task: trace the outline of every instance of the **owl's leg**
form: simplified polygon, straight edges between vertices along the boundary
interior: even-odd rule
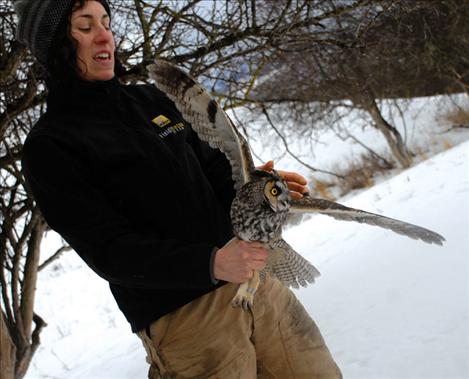
[[[253,305],[254,295],[257,290],[259,286],[260,281],[260,277],[258,271],[254,270],[252,278],[248,281],[241,284],[240,285],[237,292],[232,301],[231,304],[234,307],[242,307],[245,311]]]

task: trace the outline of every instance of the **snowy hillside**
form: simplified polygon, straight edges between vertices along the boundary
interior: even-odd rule
[[[343,370],[346,378],[469,378],[469,335],[468,324],[469,286],[469,143],[466,142],[419,165],[347,201],[346,205],[363,208],[427,227],[443,234],[447,240],[443,247],[428,245],[373,227],[336,221],[322,216],[317,216],[287,233],[287,239],[321,269],[322,277],[315,286],[300,291],[298,295],[323,330],[336,358]]]
[[[298,296],[316,321],[346,378],[369,379],[427,378],[456,379],[469,378],[469,163],[469,142],[464,142],[354,196],[348,196],[344,204],[400,219],[432,229],[445,236],[447,240],[443,247],[425,244],[375,227],[338,221],[324,216],[315,216],[285,233],[286,239],[321,271],[322,275],[314,286],[296,292]],[[134,379],[146,377],[147,368],[143,348],[116,307],[106,284],[83,265],[75,253],[69,253],[40,275],[37,291],[37,312],[49,323],[42,333],[42,343],[26,378]],[[57,235],[49,233],[44,250],[53,251],[58,243]]]

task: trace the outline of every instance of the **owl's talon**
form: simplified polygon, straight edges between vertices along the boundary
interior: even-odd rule
[[[240,295],[236,295],[233,299],[231,303],[232,307],[237,308],[242,306],[242,300]]]
[[[246,311],[252,308],[253,303],[253,299],[241,298],[236,297],[232,300],[231,305],[235,308],[241,308]]]
[[[244,297],[242,304],[243,309],[246,311],[247,311],[251,308],[252,304],[252,303],[249,299],[245,298]]]
[[[254,271],[253,277],[248,281],[240,285],[235,296],[234,297],[231,303],[233,307],[241,307],[245,310],[249,310],[253,306],[254,296],[257,290],[260,281],[258,272]]]
[[[256,290],[252,288],[246,288],[241,285],[231,303],[231,305],[235,308],[240,307],[247,311],[248,310],[252,307]]]

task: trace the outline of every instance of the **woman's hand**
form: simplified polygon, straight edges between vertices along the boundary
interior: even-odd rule
[[[279,175],[287,182],[288,187],[290,191],[290,194],[293,199],[299,199],[303,197],[303,195],[307,195],[309,191],[308,192],[307,182],[305,178],[299,174],[294,172],[284,171],[280,170],[276,170]],[[269,172],[273,170],[274,166],[274,161],[269,161],[261,166],[256,168]]]
[[[222,280],[234,283],[242,283],[248,281],[253,275],[254,270],[261,270],[267,265],[267,251],[262,243],[256,242],[247,242],[234,238],[215,253],[214,264],[214,275],[215,279]]]

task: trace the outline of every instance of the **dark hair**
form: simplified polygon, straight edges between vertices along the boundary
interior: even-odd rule
[[[70,17],[73,11],[83,8],[88,0],[77,0],[72,2],[69,8],[60,22],[49,49],[46,68],[48,73],[46,81],[49,87],[60,83],[63,85],[67,83],[81,78],[80,71],[77,60],[77,42],[72,36],[70,32]],[[117,57],[117,53],[114,52],[115,63],[114,72],[117,77],[121,76],[125,73],[125,69]],[[92,0],[100,2],[106,10],[108,14],[111,14],[106,0]]]

